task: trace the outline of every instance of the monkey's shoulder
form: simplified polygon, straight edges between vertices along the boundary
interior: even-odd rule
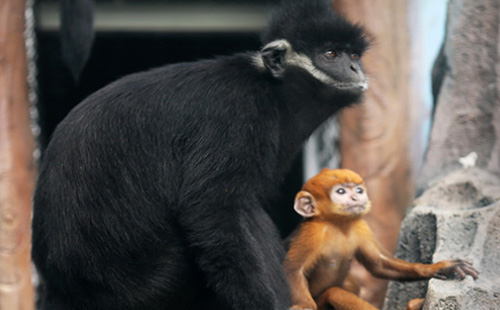
[[[319,225],[314,221],[305,220],[295,229],[285,241],[285,246],[287,250],[297,247],[301,247],[305,246],[310,247],[315,247],[316,243],[321,244],[325,237],[325,233],[323,225]]]

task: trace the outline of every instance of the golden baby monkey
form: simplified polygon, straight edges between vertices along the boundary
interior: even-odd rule
[[[380,246],[367,224],[361,217],[370,210],[371,205],[363,179],[353,171],[345,169],[323,169],[320,173],[307,181],[295,199],[294,210],[306,219],[292,234],[288,251],[284,266],[291,288],[293,310],[308,309],[363,310],[377,309],[357,296],[357,287],[348,276],[351,261],[354,257],[370,272],[377,277],[396,280],[414,280],[430,278],[449,279],[456,273],[462,280],[467,274],[477,279],[478,273],[471,263],[461,260],[447,260],[432,264],[411,263],[393,257]]]

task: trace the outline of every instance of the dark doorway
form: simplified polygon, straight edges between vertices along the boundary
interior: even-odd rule
[[[94,44],[90,58],[79,80],[74,82],[68,70],[62,62],[60,54],[59,33],[52,31],[38,31],[38,61],[39,73],[38,78],[40,90],[39,94],[42,132],[42,145],[46,145],[47,141],[55,127],[77,103],[92,93],[113,81],[125,75],[172,63],[191,61],[250,50],[257,50],[260,45],[258,33],[198,33],[166,34],[154,32],[150,33],[97,32]]]

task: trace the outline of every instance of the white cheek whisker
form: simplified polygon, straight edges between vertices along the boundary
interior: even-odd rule
[[[334,85],[338,82],[333,79],[314,65],[311,59],[307,55],[297,53],[293,51],[292,52],[289,58],[287,58],[288,63],[291,65],[297,66],[304,69],[314,77],[325,84]]]

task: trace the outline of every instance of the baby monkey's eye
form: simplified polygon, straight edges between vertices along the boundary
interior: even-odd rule
[[[357,192],[355,193],[362,194],[364,192],[363,188],[359,187],[357,187],[355,191]]]
[[[345,194],[346,192],[347,191],[343,188],[340,188],[336,190],[336,194],[337,193],[341,195]]]

